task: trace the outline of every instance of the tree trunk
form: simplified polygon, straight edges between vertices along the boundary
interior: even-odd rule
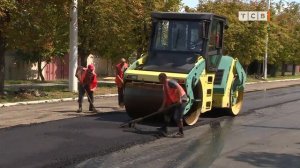
[[[137,49],[137,53],[136,58],[137,59],[141,58],[143,48],[142,50],[142,47],[140,47]]]
[[[245,65],[243,66],[246,74],[248,75],[248,71],[249,65]]]
[[[286,66],[285,61],[282,61],[281,74],[281,76],[285,76],[286,68]]]
[[[80,60],[80,65],[84,67],[87,67],[87,57],[88,53],[85,51],[81,49],[79,49],[78,52]]]
[[[293,62],[292,75],[295,76],[296,72],[296,66],[295,62]]]
[[[38,62],[38,77],[42,80],[40,81],[45,81],[45,79],[42,72],[43,72],[42,63],[41,59],[39,59]]]
[[[257,71],[257,76],[262,76],[262,70],[261,72],[262,67],[262,63],[258,62]]]
[[[87,56],[83,55],[80,55],[80,65],[86,67],[87,67]]]
[[[107,76],[111,75],[109,73],[109,69],[111,66],[112,65],[108,63],[110,63],[110,59],[107,58],[106,61],[107,62],[106,69],[106,76]]]
[[[5,50],[5,41],[3,36],[2,38],[2,34],[0,31],[0,95],[3,94],[4,94],[4,88],[5,72],[5,54],[4,56]]]
[[[275,64],[271,66],[270,71],[270,76],[272,77],[276,77],[277,67],[277,65]]]
[[[5,33],[4,32],[0,30],[0,95],[3,94],[4,94],[4,89],[5,71],[5,57],[6,43]],[[0,17],[0,26],[2,30],[10,21],[11,16],[9,9],[6,9],[4,4],[4,9],[2,9],[2,15]]]

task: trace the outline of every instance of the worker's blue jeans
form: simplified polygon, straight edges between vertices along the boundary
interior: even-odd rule
[[[124,88],[122,87],[118,87],[118,101],[119,105],[124,105]]]
[[[169,111],[164,113],[164,119],[165,125],[162,127],[167,127],[171,121],[172,115],[174,120],[177,124],[178,123],[183,119],[184,111],[187,104],[187,102],[184,102],[181,104],[176,105],[169,110]]]
[[[78,86],[78,94],[79,92],[78,99],[79,107],[82,107],[83,97],[87,91],[88,100],[90,104],[90,109],[92,106],[92,104],[94,100],[93,90],[92,92],[89,88],[89,85],[84,85],[83,87],[80,83]]]

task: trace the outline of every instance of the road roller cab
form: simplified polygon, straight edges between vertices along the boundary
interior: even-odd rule
[[[152,29],[150,45],[148,54],[134,62],[126,71],[124,77],[125,85],[124,96],[124,100],[127,113],[133,118],[144,116],[154,112],[161,106],[163,94],[162,87],[158,80],[158,75],[162,72],[166,73],[168,77],[178,81],[184,88],[189,98],[189,102],[185,109],[184,116],[186,124],[193,125],[198,119],[200,114],[211,110],[214,108],[220,108],[230,112],[232,115],[237,115],[241,109],[243,98],[243,92],[246,76],[244,71],[237,59],[222,54],[223,44],[223,34],[224,30],[227,26],[226,18],[209,13],[180,13],[156,12],[152,14]]]

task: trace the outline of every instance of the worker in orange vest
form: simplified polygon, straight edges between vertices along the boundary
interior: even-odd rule
[[[178,81],[168,79],[166,74],[164,73],[160,73],[158,78],[159,78],[160,83],[162,83],[163,87],[163,94],[164,96],[162,105],[159,110],[162,110],[167,107],[171,105],[176,104],[173,108],[170,109],[170,111],[164,113],[164,126],[160,128],[159,129],[161,133],[165,136],[167,136],[168,130],[167,132],[167,127],[171,119],[172,114],[177,125],[179,130],[173,137],[184,137],[183,128],[183,114],[188,101],[188,98],[185,91],[184,90],[177,82]]]
[[[123,83],[124,73],[127,68],[128,68],[128,64],[127,64],[125,59],[123,58],[121,58],[120,63],[116,65],[116,73],[115,82],[118,88],[118,102],[120,107],[124,107],[124,97],[123,99],[124,93],[123,95],[124,89],[124,81]]]
[[[96,110],[93,105],[94,99],[94,92],[97,87],[97,76],[94,70],[95,70],[95,68],[93,64],[88,65],[88,68],[83,68],[85,67],[80,66],[77,68],[75,76],[77,77],[79,81],[78,89],[79,95],[78,93],[78,98],[79,110],[78,108],[77,112],[82,112],[82,103],[85,92],[87,93],[88,100],[90,104],[89,105],[89,111],[96,111]]]

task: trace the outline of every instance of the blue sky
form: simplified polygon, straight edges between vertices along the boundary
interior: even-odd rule
[[[196,7],[198,3],[198,0],[182,0],[182,2],[186,5],[190,7]],[[285,0],[286,2],[290,2],[294,1],[300,3],[300,0]],[[280,1],[278,0],[271,0],[274,1]]]
[[[182,2],[186,5],[190,7],[196,7],[198,3],[198,0],[182,0]]]

